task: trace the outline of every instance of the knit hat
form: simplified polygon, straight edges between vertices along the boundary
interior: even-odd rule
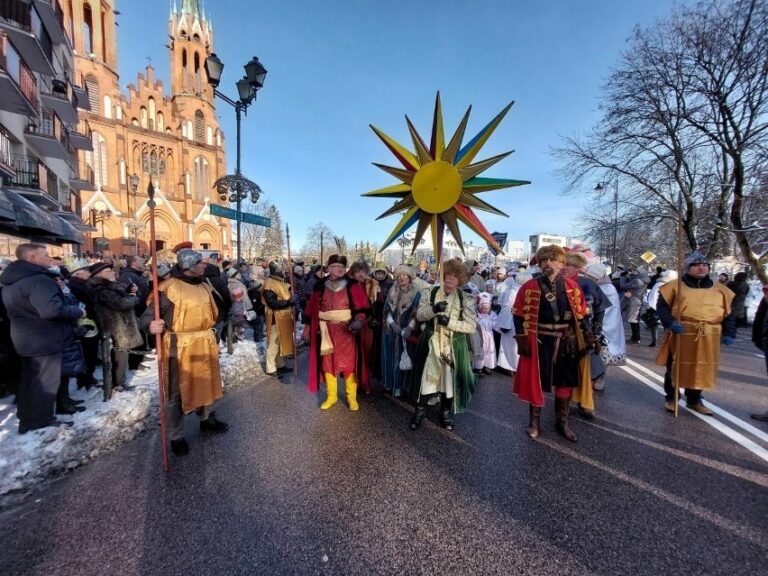
[[[586,269],[585,274],[592,279],[596,281],[601,280],[606,277],[607,273],[607,267],[603,264],[599,263],[595,263],[590,265]]]
[[[710,262],[705,255],[698,251],[695,251],[687,257],[684,263],[684,267],[686,271],[691,266],[695,264],[703,263],[709,266]]]

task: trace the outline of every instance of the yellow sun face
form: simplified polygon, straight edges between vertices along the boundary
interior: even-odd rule
[[[462,222],[501,253],[501,248],[474,213],[473,208],[505,216],[506,214],[476,197],[476,193],[529,184],[529,181],[504,179],[478,178],[477,175],[507,156],[509,152],[472,164],[472,161],[511,107],[512,102],[462,148],[462,142],[471,107],[467,111],[447,146],[444,141],[442,113],[439,91],[436,99],[431,142],[429,148],[416,131],[410,120],[406,119],[415,150],[411,152],[375,127],[370,126],[402,164],[404,169],[373,163],[378,167],[399,179],[403,183],[363,194],[369,196],[400,198],[391,208],[378,217],[380,218],[403,212],[402,218],[380,249],[385,248],[417,223],[416,237],[413,245],[415,250],[428,227],[430,226],[436,260],[440,263],[444,230],[447,225],[459,246],[463,246],[457,221]]]

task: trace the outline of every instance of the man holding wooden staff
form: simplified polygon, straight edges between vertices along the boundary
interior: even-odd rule
[[[166,410],[171,449],[178,456],[187,455],[189,448],[184,436],[183,416],[196,411],[200,421],[200,428],[203,433],[224,433],[230,426],[216,418],[213,409],[214,401],[223,397],[217,344],[213,329],[217,319],[217,309],[210,286],[204,282],[205,263],[200,253],[186,247],[176,253],[177,264],[172,268],[170,278],[159,284],[160,320],[153,320],[152,305],[142,314],[141,325],[149,327],[150,334],[163,334],[163,351],[165,378],[168,387]]]
[[[704,255],[695,251],[685,260],[683,275],[677,282],[669,282],[660,289],[657,305],[657,312],[666,332],[655,364],[666,366],[664,384],[666,401],[665,410],[675,413],[677,398],[676,389],[684,388],[687,407],[700,414],[709,415],[714,413],[702,402],[702,391],[714,389],[716,384],[721,338],[724,345],[734,344],[736,333],[736,322],[730,306],[735,295],[728,288],[710,278],[710,263]]]

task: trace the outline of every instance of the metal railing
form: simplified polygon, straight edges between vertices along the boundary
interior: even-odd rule
[[[69,150],[69,135],[63,124],[56,113],[52,110],[43,107],[41,111],[40,120],[36,123],[30,122],[27,127],[27,132],[31,134],[36,134],[57,139],[65,149]]]
[[[86,181],[90,183],[91,185],[95,185],[95,174],[93,169],[84,161],[80,161],[80,162],[72,166],[70,172],[71,178]]]
[[[0,163],[4,164],[5,166],[12,167],[11,152],[11,141],[9,136],[7,132],[0,126]]]
[[[34,157],[22,155],[11,155],[11,165],[16,173],[16,177],[4,177],[4,185],[39,191],[58,201],[58,179],[55,174],[44,164],[38,159]]]
[[[4,34],[0,34],[0,65],[6,72],[16,83],[22,93],[32,106],[37,110],[39,105],[38,96],[37,80],[9,38]]]
[[[53,60],[53,44],[50,36],[44,26],[36,8],[30,2],[22,0],[0,0],[0,16],[7,21],[14,23],[21,29],[33,33],[37,38],[44,53],[51,63]]]

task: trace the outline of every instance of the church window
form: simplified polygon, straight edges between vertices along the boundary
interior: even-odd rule
[[[206,131],[206,144],[211,146],[214,144],[213,129],[211,126],[207,126]]]
[[[139,122],[137,118],[133,117],[131,121],[131,124],[134,126],[139,126]]]
[[[86,55],[93,53],[93,16],[90,4],[86,3],[83,6],[83,39],[84,51]]]
[[[185,69],[187,68],[187,53],[186,49],[182,49],[182,68]]]
[[[92,113],[100,114],[101,101],[98,80],[94,75],[88,75],[85,79],[85,86],[89,96],[89,101]]]
[[[119,181],[121,185],[125,185],[126,183],[126,165],[125,161],[122,157],[119,162]]]
[[[107,35],[106,16],[106,12],[103,6],[101,12],[101,32],[100,36],[102,52],[102,61],[106,63],[107,61]]]
[[[110,119],[112,118],[112,106],[111,99],[109,95],[105,95],[103,99],[103,113],[105,118]]]
[[[187,126],[186,121],[182,120],[181,125],[182,138],[187,138]]]
[[[153,97],[149,97],[148,101],[149,113],[149,125],[150,129],[154,129],[156,121],[156,106],[155,101]]]
[[[147,123],[148,118],[147,117],[147,111],[146,107],[142,106],[140,109],[140,124],[142,128],[146,129],[148,124]]]
[[[187,138],[191,140],[195,137],[194,136],[193,124],[191,120],[187,120]]]
[[[208,163],[206,159],[202,157],[197,157],[194,161],[194,176],[193,189],[194,199],[200,201],[204,201],[208,194],[208,180],[209,176],[208,171]]]
[[[117,120],[122,121],[123,119],[123,111],[122,107],[118,104],[115,108],[115,116]]]
[[[165,131],[164,120],[164,116],[162,112],[158,112],[157,114],[156,129],[161,132]]]
[[[102,135],[97,132],[92,132],[93,151],[86,151],[86,163],[90,165],[94,172],[95,183],[100,190],[108,184],[108,174],[107,145],[105,140]]]
[[[194,137],[195,141],[201,144],[205,142],[205,119],[202,111],[198,110],[195,113],[195,130]]]
[[[200,68],[200,58],[199,53],[195,52],[194,55],[194,72],[198,72]]]
[[[68,26],[67,31],[70,41],[71,45],[74,46],[74,14],[73,9],[72,0],[68,0]]]

